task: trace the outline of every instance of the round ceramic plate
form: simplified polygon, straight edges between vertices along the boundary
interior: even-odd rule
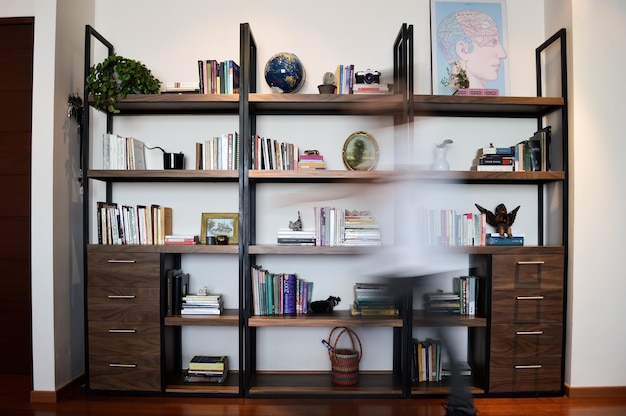
[[[352,133],[344,143],[342,154],[344,164],[348,170],[355,170],[368,171],[374,169],[378,160],[379,154],[378,144],[372,135],[366,132],[358,131],[359,132]]]

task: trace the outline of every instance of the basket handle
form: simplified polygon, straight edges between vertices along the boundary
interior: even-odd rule
[[[349,336],[353,349],[356,349],[355,339],[357,342],[359,347],[357,353],[358,351],[358,359],[360,363],[362,355],[362,345],[360,339],[355,331],[350,328],[346,327],[335,327],[331,330],[328,343],[332,345],[332,349],[328,351],[331,361],[336,361],[336,355],[337,345],[342,335],[346,334]],[[333,343],[333,335],[335,331],[339,331],[338,334]]]

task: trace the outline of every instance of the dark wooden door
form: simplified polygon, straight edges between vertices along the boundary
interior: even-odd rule
[[[31,319],[30,222],[31,142],[33,36],[34,20],[30,18],[0,18],[0,192],[2,199],[0,206],[0,372],[6,374],[32,374]]]

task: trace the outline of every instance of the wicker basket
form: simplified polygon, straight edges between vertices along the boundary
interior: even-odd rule
[[[339,385],[350,385],[357,384],[359,380],[359,365],[362,354],[362,347],[360,339],[354,330],[346,327],[336,327],[331,330],[328,342],[332,347],[329,351],[329,355],[331,362],[331,383]],[[352,348],[337,348],[340,339],[344,334],[349,336]],[[358,343],[358,351],[356,348]]]

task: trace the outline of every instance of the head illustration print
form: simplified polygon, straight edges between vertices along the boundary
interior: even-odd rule
[[[466,70],[470,84],[469,88],[485,89],[488,81],[494,81],[498,78],[501,62],[507,55],[500,41],[499,27],[492,17],[480,11],[470,9],[456,11],[444,17],[439,24],[437,32],[437,43],[442,54],[450,67],[450,71],[454,71],[456,63]]]

